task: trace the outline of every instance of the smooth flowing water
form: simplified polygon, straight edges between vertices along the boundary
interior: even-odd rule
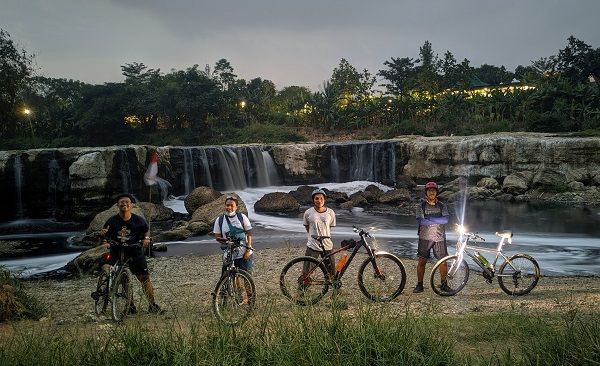
[[[544,275],[600,275],[600,208],[568,207],[556,207],[488,201],[467,202],[464,216],[467,229],[477,232],[487,240],[484,246],[494,248],[498,240],[494,233],[500,230],[512,230],[514,234],[513,243],[504,247],[508,255],[519,252],[530,254],[538,261]],[[402,216],[394,214],[369,214],[360,209],[337,210],[338,226],[331,231],[335,243],[347,238],[357,237],[352,230],[353,225],[366,228],[378,239],[381,249],[391,251],[402,257],[415,258],[417,245],[416,220],[411,216]],[[267,215],[254,212],[254,205],[264,194],[276,191],[288,192],[296,186],[278,186],[274,187],[248,188],[237,192],[246,204],[252,224],[256,227],[255,242],[259,247],[274,247],[287,245],[290,241],[302,244],[306,235],[302,222],[302,212],[295,215]],[[204,236],[191,238],[185,241],[167,243],[169,248],[165,255],[218,253],[218,247],[212,237]],[[27,267],[31,274],[52,269],[65,265],[67,257],[58,256],[7,261],[0,263],[12,270],[22,270]],[[373,183],[366,181],[322,184],[322,187],[351,194]],[[180,212],[186,212],[181,198],[164,202],[169,207]],[[448,225],[448,244],[451,249],[458,238],[452,229],[452,225]],[[451,222],[457,222],[457,218],[462,216],[462,206],[453,209]],[[261,234],[269,237],[260,238]]]

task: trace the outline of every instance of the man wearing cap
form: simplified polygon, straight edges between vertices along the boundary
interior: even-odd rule
[[[152,313],[162,313],[161,309],[155,302],[154,293],[154,289],[143,250],[140,246],[133,246],[141,243],[144,249],[150,245],[149,226],[144,218],[131,212],[135,199],[131,194],[124,193],[117,196],[118,214],[110,217],[104,225],[100,233],[106,238],[119,244],[126,244],[133,247],[126,248],[125,253],[126,258],[130,258],[129,265],[130,270],[138,279],[141,282],[143,290],[149,302],[149,306],[148,311]],[[110,247],[112,261],[116,261],[119,254],[117,248]],[[130,314],[134,314],[138,311],[132,301],[129,311]],[[111,245],[105,239],[104,245]]]
[[[333,243],[331,239],[331,227],[336,227],[336,216],[333,210],[325,206],[326,194],[322,189],[315,189],[312,194],[313,207],[306,210],[303,216],[303,223],[308,234],[307,248],[305,254],[307,256],[318,258],[321,254],[325,255],[330,254],[333,249]],[[331,275],[335,275],[334,260],[332,255],[325,263],[329,270]],[[315,237],[324,237],[328,237],[322,240],[322,246]]]
[[[440,259],[448,255],[446,244],[445,225],[448,223],[449,213],[446,205],[437,199],[438,187],[437,183],[433,182],[428,182],[425,186],[425,199],[417,206],[416,213],[416,218],[419,222],[418,231],[419,240],[418,245],[417,284],[412,292],[417,293],[424,292],[423,281],[425,270],[425,266],[432,250],[436,259]],[[441,283],[440,289],[443,291],[450,291],[446,282],[447,266],[445,263],[440,265]]]

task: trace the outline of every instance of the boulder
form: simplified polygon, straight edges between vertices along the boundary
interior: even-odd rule
[[[135,205],[141,208],[144,216],[147,220],[151,222],[158,221],[166,221],[174,219],[174,211],[171,209],[161,204],[157,204],[148,202],[140,202]]]
[[[213,225],[215,220],[224,212],[225,200],[227,196],[234,196],[238,198],[238,211],[247,215],[248,213],[245,203],[241,199],[237,194],[233,193],[225,193],[215,200],[200,207],[193,213],[190,223],[200,221],[208,224]]]
[[[185,227],[180,227],[178,228],[160,233],[156,238],[156,241],[173,241],[184,240],[188,238],[194,234]]]
[[[103,255],[108,252],[108,249],[102,245],[100,245],[93,248],[87,250],[83,252],[72,260],[66,264],[65,269],[69,272],[75,274],[89,274],[93,273],[99,269],[104,262]]]
[[[186,209],[188,213],[192,214],[200,207],[215,200],[216,199],[221,196],[221,193],[217,191],[210,187],[201,186],[196,188],[185,198],[184,203]]]
[[[505,192],[514,195],[519,195],[524,193],[529,189],[529,185],[533,176],[533,172],[519,172],[506,176],[503,182],[502,189]]]
[[[442,201],[450,201],[454,194],[452,191],[446,190],[441,192],[437,195],[437,198]]]
[[[318,188],[319,187],[313,186],[300,186],[297,190],[293,191],[290,191],[289,194],[297,200],[300,205],[311,205],[312,203],[312,191]]]
[[[585,189],[585,185],[581,182],[575,181],[571,181],[573,182],[568,183],[568,186],[571,190],[576,191],[584,190]]]
[[[468,193],[468,197],[471,199],[477,200],[481,200],[489,198],[494,192],[493,190],[482,187],[469,187],[467,191]]]
[[[384,204],[397,203],[411,200],[411,194],[407,189],[403,188],[401,189],[397,189],[391,190],[382,194],[378,199],[379,202]]]
[[[537,188],[539,187],[543,190],[548,189],[552,190],[558,187],[563,187],[567,184],[567,179],[564,173],[552,168],[545,168],[535,173],[532,182],[532,187]]]
[[[350,202],[352,202],[352,207],[357,206],[364,206],[368,204],[368,200],[364,197],[363,192],[356,192],[349,196]]]
[[[417,186],[414,180],[408,176],[402,175],[400,175],[396,177],[396,188],[400,188],[413,189]]]
[[[516,199],[513,195],[506,193],[504,194],[502,194],[496,197],[497,200],[502,201],[509,202],[511,201],[515,201]]]
[[[187,225],[186,229],[192,233],[192,235],[204,235],[209,233],[212,231],[213,227],[211,224],[205,223],[201,221],[195,221],[197,222],[192,222]]]
[[[254,205],[255,212],[297,212],[300,206],[297,200],[291,195],[287,193],[281,192],[275,192],[266,194],[257,201]]]
[[[349,198],[347,194],[343,192],[339,192],[333,191],[326,189],[322,189],[326,192],[327,196],[327,201],[332,202],[338,203],[342,203],[348,201]]]
[[[500,186],[497,180],[493,178],[487,177],[480,179],[477,184],[477,188],[478,187],[495,190],[500,188]]]
[[[447,191],[456,192],[461,190],[468,186],[468,182],[466,178],[464,177],[460,177],[453,180],[442,185],[440,191]]]
[[[69,176],[71,184],[71,189],[80,190],[87,190],[95,188],[101,190],[104,188],[107,183],[107,169],[106,162],[101,152],[95,151],[80,156],[69,168]]]
[[[347,209],[349,210],[353,208],[354,206],[354,204],[352,200],[350,200],[346,202],[340,204],[340,208],[343,209]]]
[[[364,190],[366,192],[383,193],[384,191],[382,190],[377,186],[373,184],[369,184]]]

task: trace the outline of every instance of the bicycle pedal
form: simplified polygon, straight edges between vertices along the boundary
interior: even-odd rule
[[[91,293],[91,298],[94,300],[98,300],[100,297],[100,293],[96,291]]]

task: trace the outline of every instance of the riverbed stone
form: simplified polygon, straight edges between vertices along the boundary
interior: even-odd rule
[[[102,245],[100,245],[93,248],[87,250],[83,252],[66,264],[65,269],[69,272],[76,275],[89,274],[93,273],[98,270],[104,262],[103,257],[104,254],[109,252],[109,249]]]
[[[192,233],[192,235],[204,235],[212,231],[213,227],[213,226],[207,223],[200,221],[195,221],[197,222],[192,222],[187,225],[186,229]]]
[[[233,192],[229,193],[225,193],[213,201],[204,205],[200,207],[194,212],[190,221],[191,222],[201,221],[210,225],[214,224],[214,222],[224,211],[226,197],[231,196],[237,197],[238,201],[238,207],[237,211],[243,213],[247,215],[248,211],[244,202],[236,193]]]
[[[555,189],[561,189],[565,186],[567,182],[565,174],[558,170],[553,168],[547,168],[547,167],[538,171],[534,176],[532,182],[532,187],[537,188],[554,190]]]
[[[397,203],[411,200],[411,195],[408,189],[403,188],[401,189],[396,189],[388,191],[382,194],[378,199],[378,202],[388,204],[393,203]]]
[[[200,207],[217,199],[222,194],[211,187],[201,186],[196,188],[185,198],[184,203],[185,207],[188,213],[192,214]]]
[[[576,181],[573,181],[568,183],[568,186],[571,190],[576,191],[584,190],[585,188],[585,187],[584,183]]]
[[[297,212],[300,206],[297,200],[291,195],[287,193],[281,192],[273,192],[266,194],[262,197],[254,204],[254,208],[255,212]]]
[[[480,179],[477,183],[477,187],[480,187],[494,190],[499,188],[500,186],[497,180],[493,178],[489,177],[487,177]]]
[[[523,194],[525,192],[529,189],[529,186],[534,174],[533,172],[525,171],[523,172],[519,172],[506,176],[503,182],[502,190],[510,194],[517,195]]]
[[[405,175],[398,175],[396,178],[396,188],[399,188],[414,189],[417,185],[414,180],[410,177]]]

